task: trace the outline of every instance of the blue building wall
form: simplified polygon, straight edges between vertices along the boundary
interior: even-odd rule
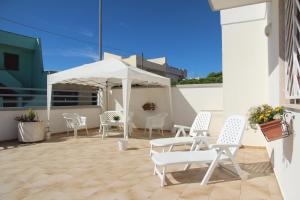
[[[40,39],[25,36],[0,30],[0,83],[8,87],[18,87],[41,88],[46,88],[46,73],[44,72],[43,65],[42,54],[41,43]],[[19,56],[19,70],[9,70],[4,67],[4,53],[10,53],[15,54]]]
[[[2,89],[0,87],[0,107],[13,107],[36,106],[45,105],[46,99],[38,95],[45,93],[39,90],[28,90],[14,89],[17,88],[39,88],[46,89],[47,74],[45,71],[44,73],[42,54],[41,42],[39,38],[35,38],[17,34],[0,30],[0,86]],[[5,67],[5,53],[13,54],[18,56],[19,64],[17,70],[13,69],[9,69]],[[8,87],[11,89],[6,89]],[[6,96],[9,94],[11,96]]]

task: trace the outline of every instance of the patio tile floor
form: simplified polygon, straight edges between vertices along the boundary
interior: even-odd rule
[[[129,141],[129,150],[121,152],[117,149],[117,142],[121,136],[116,135],[101,140],[99,135],[83,136],[77,138],[67,137],[63,134],[54,136],[51,140],[40,143],[28,144],[19,144],[15,142],[0,142],[0,169],[1,173],[0,180],[0,199],[102,199],[106,200],[113,199],[173,199],[195,199],[202,200],[226,199],[230,200],[239,199],[246,200],[267,199],[282,199],[281,194],[266,153],[265,149],[253,149],[243,148],[238,151],[238,160],[244,172],[249,174],[249,179],[242,181],[223,169],[216,169],[210,182],[207,186],[201,186],[200,183],[207,169],[205,166],[193,165],[189,171],[182,171],[183,166],[176,166],[168,168],[167,180],[168,186],[161,188],[159,178],[153,175],[153,165],[149,156],[149,141],[142,131],[137,131]]]

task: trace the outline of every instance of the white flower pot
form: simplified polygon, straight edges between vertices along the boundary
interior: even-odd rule
[[[41,141],[45,139],[45,127],[43,122],[19,122],[18,125],[18,140],[21,142],[34,142]]]
[[[122,139],[121,138],[118,142],[118,146],[120,151],[125,151],[127,148],[128,144],[128,140]]]

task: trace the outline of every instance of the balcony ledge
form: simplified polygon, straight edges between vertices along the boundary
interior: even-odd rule
[[[238,7],[249,5],[261,3],[265,2],[269,2],[271,0],[208,0],[211,8],[213,11],[217,11],[227,9]]]

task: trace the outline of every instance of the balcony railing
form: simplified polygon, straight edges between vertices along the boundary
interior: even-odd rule
[[[0,87],[0,107],[29,107],[46,106],[47,98],[47,93],[46,89],[42,88],[30,88],[8,87]],[[98,99],[97,94],[99,93],[95,90],[73,90],[57,89],[52,90],[52,106],[66,106],[89,105],[97,105]]]

